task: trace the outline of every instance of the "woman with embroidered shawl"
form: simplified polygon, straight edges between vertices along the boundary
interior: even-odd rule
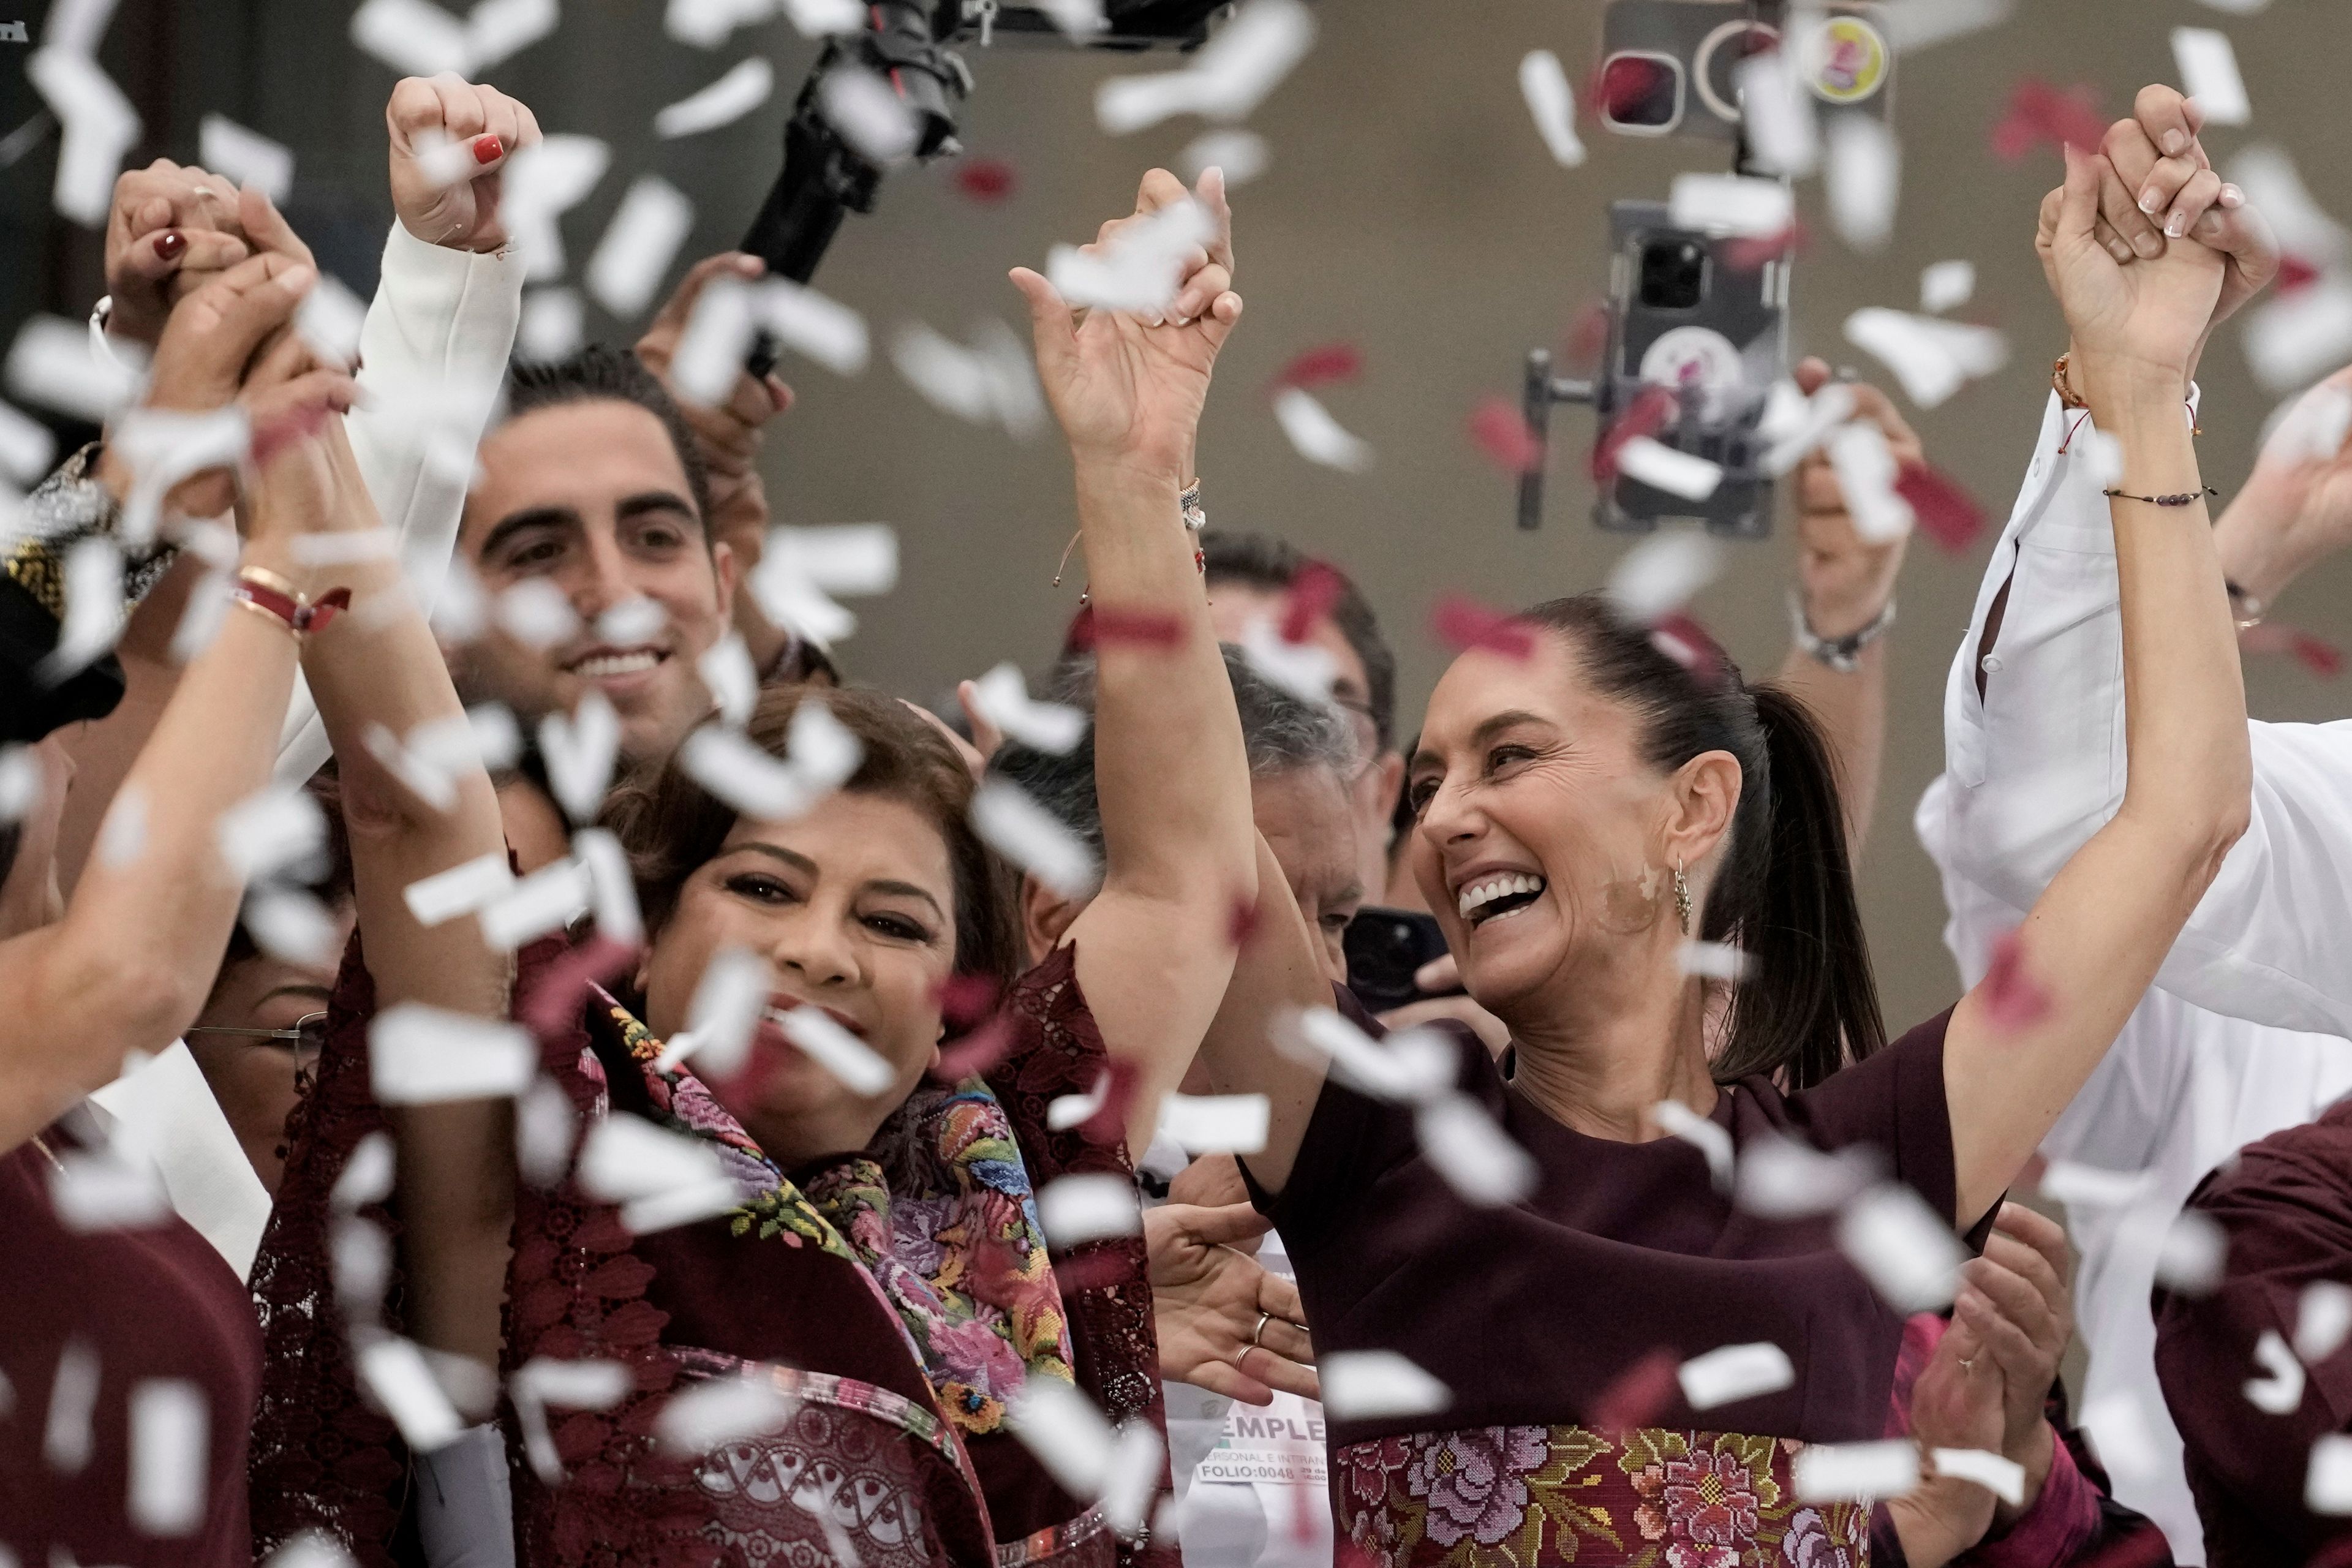
[[[751,744],[787,759],[845,731],[860,758],[840,787],[783,821],[738,814],[677,759],[614,795],[606,819],[627,856],[648,939],[640,953],[604,936],[567,952],[547,940],[523,952],[514,1012],[537,1036],[544,1074],[519,1118],[500,1100],[406,1107],[398,1117],[400,1274],[386,1318],[447,1364],[495,1366],[507,1383],[495,1429],[478,1426],[411,1468],[389,1423],[359,1398],[325,1258],[343,1226],[394,1218],[347,1174],[361,1140],[385,1120],[368,1096],[372,977],[355,947],[338,990],[318,1088],[304,1111],[257,1283],[273,1363],[253,1464],[257,1542],[323,1527],[368,1561],[447,1561],[510,1528],[523,1563],[1108,1563],[1120,1550],[1100,1506],[1070,1495],[1007,1429],[1007,1405],[1026,1385],[1076,1384],[1113,1420],[1158,1421],[1158,1380],[1139,1238],[1113,1237],[1050,1262],[1034,1196],[1066,1173],[1132,1179],[1122,1142],[1139,1148],[1210,1020],[1233,967],[1232,911],[1257,895],[1245,754],[1180,500],[1213,357],[1238,316],[1222,176],[1209,171],[1196,195],[1216,232],[1189,257],[1166,318],[1070,311],[1041,277],[1015,271],[1036,320],[1042,371],[1072,446],[1102,676],[1095,742],[1106,839],[1101,890],[1054,954],[1018,978],[1007,879],[970,825],[974,784],[946,737],[898,703],[866,692],[767,691],[742,731]],[[748,952],[766,963],[772,987],[746,1064],[704,1063],[679,1038],[711,966]],[[1096,1089],[1106,1075],[1121,1089],[1095,1125],[1049,1128],[1047,1102]],[[639,1191],[646,1142],[724,1181]],[[1107,226],[1097,245],[1193,194],[1154,170],[1130,218]],[[697,1394],[752,1406],[691,1437]],[[793,1045],[814,1027],[851,1040],[824,1061]],[[495,1385],[482,1378],[469,1416],[491,1415]],[[371,1324],[373,1299],[340,1307]]]

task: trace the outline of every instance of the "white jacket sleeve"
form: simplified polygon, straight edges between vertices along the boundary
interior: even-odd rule
[[[2120,617],[2111,516],[2092,461],[2088,417],[2059,408],[2053,396],[2024,494],[1991,563],[1946,693],[1949,868],[2014,909],[2028,910],[2060,868],[2119,807],[2126,777]],[[2252,721],[2252,819],[2158,973],[2157,985],[2206,1010],[2288,1030],[2352,1035],[2352,721],[2305,726]],[[2004,580],[2011,585],[2001,627],[1984,658],[1985,697],[1976,697],[1975,663],[1988,612]]]
[[[393,533],[418,603],[429,611],[446,574],[480,435],[499,395],[520,317],[524,265],[520,256],[465,252],[425,244],[395,221],[383,252],[379,286],[362,327],[358,377],[367,402],[348,417],[347,426],[355,458],[384,526]],[[317,770],[331,753],[323,725],[299,674],[281,742],[278,777],[297,784]]]

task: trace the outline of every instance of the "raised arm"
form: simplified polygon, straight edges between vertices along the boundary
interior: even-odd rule
[[[1874,814],[1885,747],[1889,647],[1884,631],[1906,542],[1903,537],[1882,542],[1863,538],[1857,531],[1825,450],[1818,447],[1801,462],[1796,472],[1799,562],[1793,597],[1804,631],[1829,644],[1864,633],[1870,639],[1844,657],[1792,645],[1774,680],[1800,699],[1820,723],[1832,750],[1844,805],[1849,857],[1857,858]],[[1921,444],[1882,389],[1856,383],[1854,417],[1878,425],[1898,463],[1920,460]],[[1796,368],[1797,384],[1809,397],[1828,382],[1831,373],[1824,361],[1808,358]]]
[[[1087,589],[1097,627],[1096,779],[1106,850],[1101,890],[1069,926],[1082,985],[1110,1053],[1137,1073],[1127,1123],[1130,1148],[1150,1142],[1160,1097],[1183,1077],[1232,973],[1234,910],[1256,900],[1258,877],[1247,765],[1239,721],[1178,497],[1192,475],[1193,440],[1216,354],[1242,310],[1231,282],[1230,216],[1219,171],[1204,173],[1197,196],[1216,226],[1162,325],[1105,309],[1075,315],[1047,279],[1023,268],[1011,275],[1031,308],[1041,382],[1072,446]],[[1134,224],[1189,198],[1175,176],[1156,169],[1143,179]]]
[[[244,892],[221,858],[215,829],[222,813],[264,787],[295,668],[295,638],[265,615],[232,605],[216,634],[193,660],[113,796],[113,851],[91,856],[60,921],[0,943],[0,1014],[12,1021],[0,1047],[0,1147],[14,1147],[121,1071],[126,1051],[163,1049],[193,1019],[206,998]],[[316,274],[278,256],[259,256],[239,264],[179,305],[158,351],[151,395],[163,396],[219,373],[234,381],[265,337],[289,321]],[[274,390],[256,409],[265,420],[303,402],[348,405],[349,380],[332,373],[298,374],[289,354],[266,353],[247,380]],[[250,521],[242,562],[303,586],[313,574],[293,545],[310,518],[258,508]]]
[[[1944,1050],[1961,1224],[1971,1224],[1991,1205],[2103,1056],[2246,822],[2250,769],[2235,640],[2184,407],[2188,369],[2222,286],[2222,255],[2191,239],[2170,245],[2162,258],[2120,265],[2095,236],[2100,176],[2095,157],[2070,149],[2049,252],[2053,276],[2072,331],[2081,386],[2100,428],[2118,443],[2122,470],[2115,488],[2128,496],[2188,498],[2182,505],[2118,498],[2111,501],[2120,593],[2129,777],[2118,812],[2070,859],[2035,902],[2021,931],[2023,983],[2005,973],[1969,992],[1953,1014]],[[2029,1010],[2018,1000],[2036,988],[2047,1005]]]
[[[463,720],[463,710],[428,626],[396,561],[381,557],[333,569],[334,582],[352,591],[352,609],[308,640],[301,663],[336,757],[352,859],[359,938],[381,1011],[408,1001],[494,1020],[506,1016],[510,967],[507,955],[488,948],[471,919],[423,927],[409,911],[403,890],[415,880],[504,849],[497,795],[478,763],[449,774],[446,798],[424,800],[379,758],[370,735],[407,737],[421,724]],[[514,1179],[510,1101],[499,1100],[386,1108],[395,1135],[410,1331],[423,1343],[497,1366]],[[374,529],[378,518],[339,420],[284,460],[280,500],[310,510],[338,532]]]

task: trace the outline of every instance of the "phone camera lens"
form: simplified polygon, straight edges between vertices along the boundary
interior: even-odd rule
[[[1696,308],[1704,299],[1707,255],[1705,247],[1690,239],[1652,241],[1642,249],[1639,303],[1652,309],[1681,310]]]

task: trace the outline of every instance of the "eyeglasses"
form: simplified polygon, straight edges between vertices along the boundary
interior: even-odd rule
[[[306,1076],[314,1068],[323,1051],[328,1013],[321,1011],[302,1016],[292,1027],[271,1029],[254,1027],[203,1026],[190,1027],[184,1032],[189,1036],[205,1035],[235,1037],[292,1050],[298,1075]]]
[[[1330,700],[1344,714],[1358,745],[1358,763],[1355,776],[1360,778],[1377,760],[1381,752],[1378,725],[1368,705],[1348,696],[1335,694]]]

